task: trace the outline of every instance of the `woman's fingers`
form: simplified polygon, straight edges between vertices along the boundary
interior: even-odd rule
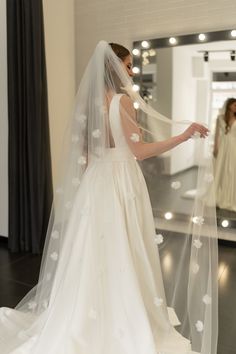
[[[200,133],[200,137],[203,138],[207,137],[209,132],[209,129],[200,124],[196,123],[193,123],[194,134],[196,132]]]
[[[183,133],[187,141],[190,138],[204,138],[208,136],[209,130],[208,128],[198,123],[193,123],[186,129],[187,130]]]
[[[192,124],[189,128],[190,136],[193,138],[198,138],[196,137],[204,138],[208,136],[209,130],[209,129],[202,125],[197,123],[192,123]]]

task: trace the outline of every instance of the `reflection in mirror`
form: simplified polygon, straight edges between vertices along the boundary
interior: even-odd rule
[[[235,239],[233,230],[236,226],[236,126],[235,122],[236,118],[236,51],[236,31],[222,31],[207,34],[191,35],[167,39],[156,39],[140,42],[134,42],[134,48],[133,52],[134,62],[135,82],[139,87],[142,97],[151,105],[161,113],[175,121],[182,120],[188,120],[197,121],[208,125],[211,131],[209,141],[214,167],[217,204],[217,216],[220,229],[227,239]],[[163,228],[168,221],[165,214],[170,211],[176,215],[178,210],[178,220],[180,221],[191,207],[195,195],[196,171],[195,141],[189,141],[184,144],[161,156],[144,161],[144,170],[151,198],[154,215],[162,219]],[[147,128],[153,131],[162,129],[147,117]],[[225,103],[228,98],[235,98],[227,112],[225,110]],[[163,136],[169,137],[171,132],[165,131]],[[172,197],[172,193],[178,194],[178,199]],[[166,193],[171,183],[171,193]],[[174,206],[171,200],[175,200],[178,205]],[[174,128],[176,135],[179,129]],[[163,190],[163,182],[167,188]],[[150,141],[150,135],[145,138]],[[160,191],[158,185],[162,186]],[[178,226],[181,230],[180,222]],[[158,183],[161,179],[162,183]]]

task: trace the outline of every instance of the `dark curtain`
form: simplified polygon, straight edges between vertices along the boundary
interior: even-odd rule
[[[45,239],[52,201],[52,181],[49,128],[47,94],[47,88],[45,54],[42,0],[7,0],[7,39],[8,61],[8,96],[9,118],[9,239],[8,247],[13,252],[27,251],[38,254],[42,252]]]

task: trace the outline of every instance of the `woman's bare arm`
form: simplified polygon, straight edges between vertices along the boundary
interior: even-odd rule
[[[139,160],[143,160],[150,157],[157,156],[163,153],[172,149],[178,145],[189,139],[195,132],[199,132],[202,138],[203,137],[207,136],[208,129],[199,124],[194,123],[187,128],[184,133],[170,138],[163,141],[151,143],[146,143],[142,141],[142,135],[141,131],[137,125],[136,118],[136,112],[133,106],[132,100],[128,96],[122,95],[120,102],[120,108],[121,122],[125,137],[128,144],[131,150],[135,157]]]

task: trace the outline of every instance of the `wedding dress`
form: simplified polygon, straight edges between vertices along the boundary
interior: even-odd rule
[[[224,116],[220,115],[218,118],[219,126],[219,144],[218,153],[217,157],[215,161],[215,181],[216,201],[216,205],[221,208],[236,211],[236,155],[235,151],[236,135],[236,124],[235,120],[227,134],[225,134],[225,123]]]
[[[154,353],[177,354],[190,353],[189,341],[180,336],[169,323],[162,277],[155,236],[155,230],[151,207],[145,181],[137,162],[126,144],[119,117],[119,102],[121,95],[114,95],[110,105],[109,115],[115,148],[108,148],[103,161],[94,159],[85,173],[73,206],[64,246],[71,248],[71,237],[73,241],[73,246],[65,274],[60,272],[60,265],[63,261],[63,253],[60,259],[55,281],[59,283],[62,276],[66,278],[66,284],[55,293],[52,289],[52,297],[47,310],[49,319],[39,337],[37,326],[33,325],[24,334],[26,342],[10,353],[33,353],[34,340],[40,339],[40,352],[60,354],[80,354],[98,352],[119,354],[124,353],[133,354]],[[64,328],[63,321],[75,291],[78,297],[69,324]],[[20,326],[31,319],[15,312],[15,319],[19,321]],[[107,215],[100,215],[99,209],[101,203],[106,203]],[[91,226],[90,215],[95,209],[96,223]],[[101,187],[104,182],[104,178],[107,190],[105,195],[101,195]],[[2,308],[6,322],[8,310]],[[29,340],[33,344],[30,350]],[[80,335],[84,339],[80,343]]]
[[[185,234],[180,257],[173,282],[173,300],[171,306],[167,305],[160,261],[151,206],[146,184],[139,165],[128,144],[130,140],[135,144],[140,137],[135,133],[127,135],[121,123],[122,108],[121,101],[123,94],[116,89],[118,83],[139,103],[140,109],[169,124],[169,120],[147,106],[138,94],[130,91],[130,81],[117,58],[106,42],[101,41],[97,46],[82,79],[77,97],[76,110],[64,149],[66,158],[62,157],[64,174],[57,187],[44,250],[38,283],[14,309],[0,307],[0,354],[194,354],[216,354],[217,332],[217,243],[214,213],[203,205],[200,198],[195,201],[193,223],[191,210],[185,224]],[[198,189],[206,182],[206,165],[199,168]],[[104,92],[114,92],[108,106],[104,106]]]

